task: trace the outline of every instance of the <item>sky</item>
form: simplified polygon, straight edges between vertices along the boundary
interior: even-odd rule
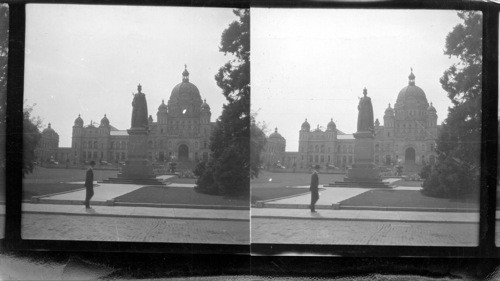
[[[105,113],[112,126],[122,130],[130,128],[133,93],[137,93],[137,84],[141,84],[148,103],[148,111],[155,121],[158,107],[164,98],[166,104],[175,85],[181,82],[185,63],[190,74],[190,82],[198,87],[202,99],[206,99],[211,108],[213,121],[220,116],[225,99],[214,78],[219,68],[232,58],[219,51],[221,36],[230,23],[238,19],[229,8],[205,8],[112,6],[29,4],[27,8],[25,78],[24,98],[27,105],[34,105],[32,115],[42,118],[44,129],[49,125],[60,135],[59,147],[70,147],[72,127],[79,113],[87,126],[91,121],[99,123]]]
[[[439,81],[445,70],[458,60],[444,55],[446,35],[461,21],[454,10],[378,10],[320,9],[277,9],[255,8],[251,10],[251,54],[252,112],[257,113],[256,120],[267,127],[267,134],[274,132],[275,126],[286,141],[286,151],[297,151],[301,124],[307,119],[313,130],[318,125],[324,130],[332,117],[338,129],[349,134],[356,131],[358,98],[363,96],[363,88],[366,87],[374,109],[374,118],[378,118],[382,126],[384,112],[390,102],[393,107],[400,90],[407,85],[411,67],[416,78],[414,83],[426,92],[428,103],[432,102],[437,111],[439,125],[446,116],[448,107],[452,105]]]

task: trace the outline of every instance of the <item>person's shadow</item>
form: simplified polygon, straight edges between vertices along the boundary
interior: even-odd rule
[[[317,211],[316,212],[312,213],[314,212],[311,212],[311,217],[317,218],[321,218],[324,216],[320,216],[322,215]]]

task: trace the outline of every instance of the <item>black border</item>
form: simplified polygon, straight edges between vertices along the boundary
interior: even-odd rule
[[[233,254],[248,255],[252,250],[252,255],[267,255],[295,253],[301,255],[349,256],[360,257],[374,256],[399,257],[405,256],[422,257],[500,257],[500,247],[495,246],[495,225],[498,137],[498,48],[499,17],[500,5],[492,2],[468,1],[432,1],[428,0],[394,1],[306,1],[261,1],[257,0],[237,1],[204,0],[176,1],[149,0],[143,1],[112,0],[92,1],[88,0],[72,1],[22,1],[6,0],[9,5],[10,21],[7,97],[7,106],[6,225],[4,248],[10,250],[48,250],[114,252],[167,253],[202,254],[206,253],[219,254]],[[300,8],[408,9],[480,10],[483,14],[483,78],[481,163],[482,167],[481,172],[479,240],[479,247],[446,247],[400,246],[336,245],[305,245],[261,244],[241,245],[199,244],[115,242],[36,240],[22,240],[21,235],[22,160],[22,121],[24,73],[25,4],[52,4],[149,5],[170,6],[222,7],[243,8],[253,7],[270,8]]]

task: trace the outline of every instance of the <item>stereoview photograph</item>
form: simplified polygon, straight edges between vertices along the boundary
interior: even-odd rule
[[[249,110],[249,11],[224,8],[197,8],[68,5],[31,5],[27,6],[24,113],[25,123],[24,144],[22,239],[195,243],[249,244],[249,181],[248,172],[250,115]]]
[[[251,243],[424,246],[477,246],[479,230],[479,195],[481,116],[482,45],[482,13],[473,11],[417,10],[252,9],[251,41],[252,45],[252,146],[255,157],[251,183]]]

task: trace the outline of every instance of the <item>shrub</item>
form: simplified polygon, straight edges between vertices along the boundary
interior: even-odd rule
[[[458,198],[463,197],[472,193],[478,189],[478,176],[474,174],[472,170],[465,164],[463,164],[449,157],[438,163],[430,173],[430,174],[424,182],[422,192],[427,195],[437,197]]]

